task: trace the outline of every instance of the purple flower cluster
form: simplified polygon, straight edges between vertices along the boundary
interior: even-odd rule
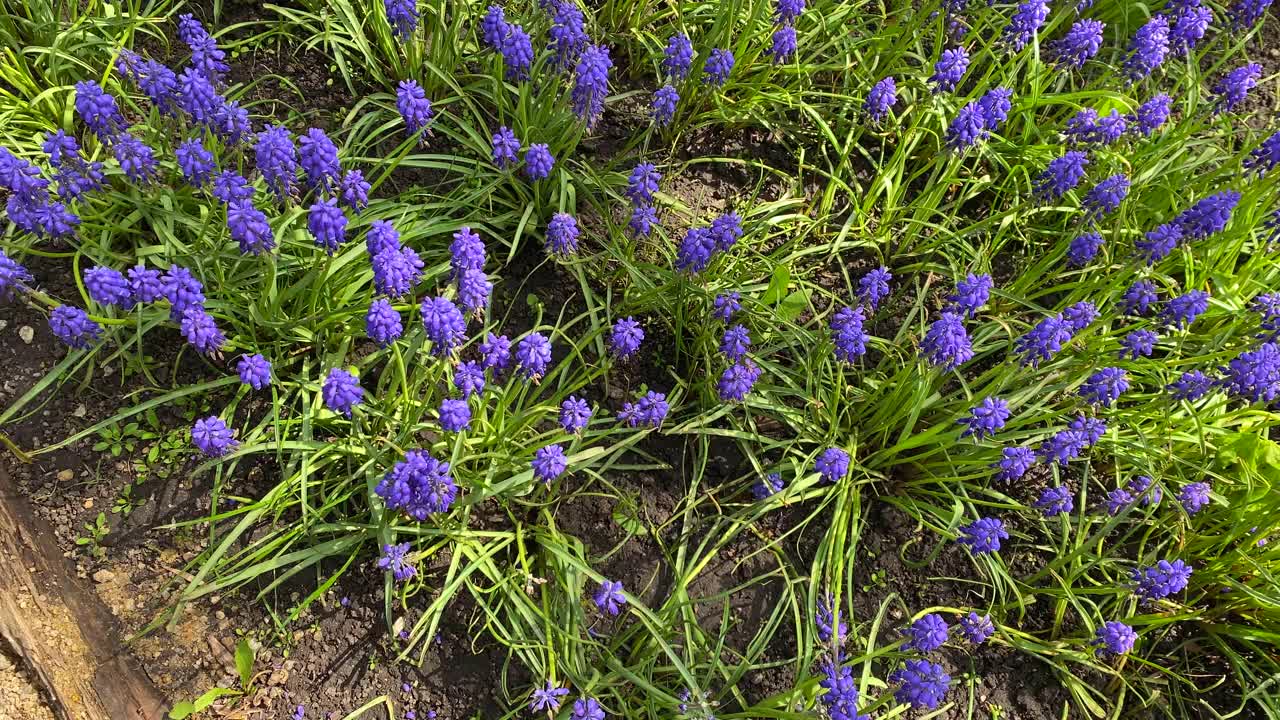
[[[431,352],[438,356],[445,356],[464,342],[466,334],[466,320],[456,305],[444,297],[437,296],[424,299],[419,307],[426,336],[433,344]]]
[[[1130,188],[1130,180],[1125,174],[1116,174],[1100,182],[1087,192],[1082,200],[1081,205],[1089,222],[1095,222],[1118,209],[1120,205],[1127,196]]]
[[[1047,46],[1047,55],[1052,61],[1077,68],[1083,67],[1087,61],[1097,55],[1101,47],[1105,23],[1092,19],[1083,19],[1074,23],[1065,35]]]
[[[970,59],[967,51],[963,46],[943,50],[938,61],[934,64],[934,74],[929,78],[929,82],[933,87],[935,93],[953,92],[969,67]]]
[[[735,58],[730,50],[723,48],[713,48],[704,66],[704,83],[722,87],[729,78],[735,63]]]
[[[557,478],[566,471],[568,463],[562,445],[552,444],[537,449],[531,462],[531,468],[534,474],[535,478],[545,483],[549,483]]]
[[[573,254],[577,251],[577,243],[580,232],[575,218],[568,213],[556,212],[548,223],[545,235],[546,248],[547,252],[563,257]]]
[[[1260,345],[1254,350],[1245,351],[1230,361],[1226,367],[1222,368],[1223,376],[1221,385],[1229,393],[1248,402],[1261,402],[1270,403],[1280,396],[1280,346],[1273,342],[1268,342]]]
[[[687,230],[677,249],[677,256],[675,264],[677,270],[697,274],[707,269],[716,254],[729,250],[743,234],[740,217],[734,212],[730,211],[714,219],[708,227],[693,227]]]
[[[972,523],[961,528],[961,537],[957,541],[969,547],[973,555],[977,555],[998,552],[1001,546],[1001,541],[1009,538],[1009,534],[1005,529],[1002,521],[997,518],[979,518]]]
[[[851,459],[848,453],[840,448],[832,447],[825,450],[821,453],[815,462],[815,467],[824,482],[829,484],[837,482],[848,475]]]
[[[612,327],[609,342],[610,351],[616,359],[624,359],[634,355],[639,349],[646,335],[639,323],[632,317],[627,317],[618,320]]]
[[[974,353],[961,316],[950,312],[944,312],[940,318],[931,324],[921,344],[921,350],[933,366],[952,371],[973,357]]]
[[[458,488],[450,472],[450,463],[437,460],[425,451],[411,450],[406,453],[404,459],[393,466],[375,489],[375,493],[384,500],[388,509],[402,511],[410,517],[420,522],[426,520],[431,514],[447,512],[457,497]]]
[[[1093,639],[1089,644],[1097,646],[1096,654],[1101,655],[1107,654],[1118,655],[1127,654],[1134,646],[1138,636],[1131,627],[1121,622],[1115,621],[1108,621],[1098,628]]]
[[[1012,91],[1001,86],[989,91],[979,99],[964,106],[953,120],[947,131],[945,141],[947,146],[957,152],[962,152],[985,140],[1004,123],[1011,108]]]
[[[928,710],[936,709],[943,699],[951,683],[951,678],[940,665],[921,659],[907,659],[903,667],[893,672],[889,677],[889,681],[900,685],[894,694],[896,700],[901,703]]]
[[[326,407],[335,412],[350,417],[355,406],[363,402],[364,391],[356,377],[348,371],[338,368],[332,368],[326,377],[322,385],[322,397]]]
[[[946,298],[949,304],[947,311],[973,318],[988,303],[993,283],[992,276],[986,274],[980,275],[970,274],[963,280],[957,281],[955,292]]]
[[[1003,32],[1002,41],[1015,51],[1021,50],[1029,43],[1046,20],[1050,10],[1048,0],[1025,0],[1017,8]]]
[[[1132,579],[1136,584],[1134,592],[1144,600],[1151,601],[1162,599],[1180,592],[1187,587],[1193,569],[1181,560],[1160,560],[1153,566],[1135,568],[1132,573]]]
[[[982,644],[995,633],[995,627],[989,615],[981,616],[971,611],[968,615],[961,618],[959,622],[960,630],[967,640],[974,644]]]
[[[397,109],[410,133],[414,135],[426,129],[433,116],[431,101],[427,98],[423,89],[417,82],[411,79],[400,81],[397,90]]]
[[[1036,195],[1047,201],[1056,201],[1078,185],[1085,175],[1089,160],[1087,153],[1079,151],[1070,151],[1051,161],[1037,178],[1034,184],[1033,191]]]
[[[913,650],[923,653],[928,653],[941,647],[948,641],[948,627],[945,621],[935,613],[927,613],[912,623],[904,632],[908,639],[903,645],[904,649]]]
[[[674,33],[669,37],[664,50],[664,57],[661,64],[664,70],[672,79],[681,80],[687,76],[691,68],[694,54],[692,44],[688,35],[684,33]]]
[[[847,363],[853,363],[866,352],[866,344],[869,336],[864,330],[865,316],[863,307],[855,308],[845,307],[838,311],[832,319],[830,323],[837,358],[841,361]]]
[[[1126,372],[1122,369],[1114,367],[1105,367],[1090,375],[1079,389],[1079,394],[1088,402],[1105,406],[1110,406],[1130,387]]]
[[[1256,63],[1250,63],[1232,70],[1222,77],[1212,90],[1215,97],[1213,113],[1229,112],[1244,100],[1249,90],[1255,87],[1262,74],[1262,67]]]
[[[220,457],[233,450],[238,446],[238,442],[234,439],[234,433],[221,419],[215,416],[211,416],[196,421],[191,431],[192,442],[201,452],[210,457]]]
[[[398,582],[402,582],[415,576],[416,568],[406,560],[406,556],[412,547],[410,542],[396,544],[383,544],[382,549],[383,553],[376,564],[379,569],[392,572],[394,579]]]
[[[611,616],[617,616],[620,612],[623,605],[627,604],[627,600],[623,592],[623,582],[604,579],[593,598],[594,604],[603,612]]]
[[[897,88],[895,79],[890,76],[882,79],[876,83],[868,94],[864,102],[863,108],[873,122],[878,122],[884,119],[897,101]]]
[[[612,62],[609,56],[608,48],[603,45],[593,45],[586,48],[581,55],[576,68],[574,85],[571,94],[571,100],[575,114],[584,121],[589,129],[594,127],[603,113],[604,101],[608,92],[608,77]]]
[[[1145,78],[1164,62],[1170,48],[1170,29],[1168,19],[1162,15],[1155,15],[1137,31],[1129,46],[1130,53],[1124,61],[1125,70],[1134,79]]]
[[[1024,447],[1007,447],[1002,449],[1001,458],[990,466],[996,470],[995,479],[1005,483],[1020,479],[1035,462],[1035,455],[1031,449]]]
[[[646,426],[653,428],[659,427],[666,417],[670,409],[665,394],[649,390],[645,395],[633,402],[626,402],[617,416],[630,427]]]
[[[998,397],[986,397],[976,406],[970,409],[968,417],[960,418],[957,422],[966,426],[965,430],[961,433],[961,437],[972,437],[979,441],[991,436],[1004,427],[1011,413],[1006,401]]]

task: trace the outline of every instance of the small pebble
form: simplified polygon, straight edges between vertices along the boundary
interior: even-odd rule
[[[25,344],[32,344],[34,337],[34,330],[31,326],[23,325],[18,330],[18,334]]]

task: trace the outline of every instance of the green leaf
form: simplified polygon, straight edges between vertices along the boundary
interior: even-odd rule
[[[612,513],[612,519],[627,532],[633,535],[647,535],[648,529],[638,515],[638,508],[634,503],[622,498],[616,505]]]
[[[237,645],[235,655],[235,662],[240,678],[242,688],[247,690],[252,676],[252,668],[254,661],[254,652],[246,638],[241,638]]]
[[[777,312],[778,318],[785,322],[794,322],[804,311],[808,307],[810,294],[808,290],[798,290],[785,297],[779,306]]]
[[[203,694],[194,701],[194,712],[200,712],[206,709],[214,703],[219,698],[230,695],[237,695],[242,694],[233,689],[218,687],[214,687]]]
[[[172,720],[183,720],[195,712],[196,710],[193,704],[188,701],[182,701],[175,704],[168,713],[168,717]]]
[[[784,299],[789,283],[790,277],[789,267],[784,264],[780,264],[774,269],[770,283],[762,298],[762,302],[766,304],[773,305]]]

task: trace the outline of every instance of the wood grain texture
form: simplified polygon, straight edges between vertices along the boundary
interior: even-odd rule
[[[161,720],[168,704],[124,650],[112,632],[114,621],[92,589],[78,581],[54,540],[52,529],[36,515],[6,472],[0,466],[0,639],[23,664],[46,696],[59,720]]]

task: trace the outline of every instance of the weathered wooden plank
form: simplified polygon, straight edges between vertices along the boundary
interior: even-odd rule
[[[47,697],[55,714],[62,720],[161,720],[167,703],[110,632],[114,621],[92,589],[79,582],[57,545],[51,528],[36,515],[6,472],[0,466],[0,638],[23,663]]]

